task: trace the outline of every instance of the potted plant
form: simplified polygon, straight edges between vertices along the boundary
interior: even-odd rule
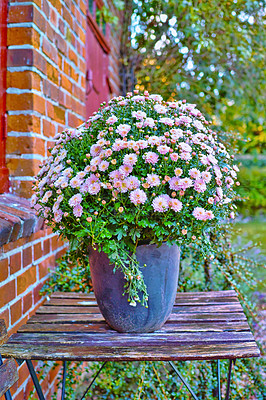
[[[58,135],[50,156],[43,164],[38,174],[32,203],[38,213],[64,237],[89,250],[93,286],[99,307],[110,326],[119,331],[151,331],[159,328],[169,316],[174,302],[177,286],[180,246],[196,241],[201,244],[204,252],[210,251],[209,234],[227,216],[233,217],[234,206],[232,200],[234,193],[232,186],[236,181],[238,168],[233,164],[233,157],[219,141],[216,134],[210,127],[208,122],[194,104],[188,104],[184,101],[164,102],[160,95],[151,95],[145,91],[142,95],[136,92],[110,99],[108,106],[104,103],[85,124],[76,129],[67,129]]]

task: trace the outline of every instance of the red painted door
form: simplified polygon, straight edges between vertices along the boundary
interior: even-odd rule
[[[109,28],[105,25],[100,17],[98,18],[101,5],[100,0],[96,1],[90,2],[87,18],[86,50],[87,73],[86,74],[86,117],[91,116],[93,112],[97,110],[103,101],[108,101],[111,90],[108,77],[108,61],[110,49],[108,43],[108,33]]]
[[[8,0],[0,0],[0,194],[8,190],[8,170],[6,167],[5,159],[6,143],[6,75],[7,47],[7,6]]]

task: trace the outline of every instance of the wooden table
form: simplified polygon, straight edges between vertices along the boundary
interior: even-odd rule
[[[36,386],[36,377],[30,360],[60,360],[64,362],[64,368],[67,360],[78,361],[138,361],[142,360],[153,361],[169,361],[175,370],[196,399],[197,397],[176,368],[172,361],[191,360],[209,360],[230,359],[226,400],[229,398],[229,390],[232,362],[238,358],[258,357],[260,353],[249,327],[244,313],[236,294],[233,290],[216,292],[194,292],[177,294],[173,311],[165,325],[157,332],[146,334],[121,334],[109,328],[101,315],[93,294],[67,293],[53,293],[51,297],[17,332],[11,336],[6,344],[1,347],[0,351],[3,357],[13,357],[19,360],[26,360]],[[220,385],[218,381],[218,396],[220,399]],[[37,390],[40,399],[44,400],[43,395]],[[218,379],[220,374],[218,362]]]

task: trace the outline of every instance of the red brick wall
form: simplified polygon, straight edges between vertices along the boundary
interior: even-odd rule
[[[24,229],[28,216],[31,212],[25,198],[30,198],[33,178],[38,171],[40,162],[48,155],[48,148],[53,145],[52,139],[55,134],[63,130],[65,126],[72,127],[78,126],[85,118],[86,64],[85,60],[86,14],[87,0],[35,0],[27,2],[10,0],[8,19],[7,90],[7,166],[9,170],[10,191],[16,197],[12,197],[14,209],[4,208],[3,201],[10,207],[10,199],[5,196],[0,197],[0,247],[0,296],[0,318],[4,318],[10,334],[16,331],[29,317],[43,301],[39,294],[39,290],[47,279],[48,269],[54,267],[56,258],[65,251],[67,245],[58,240],[57,236],[45,227],[40,229],[42,224],[37,219],[28,231]],[[111,51],[109,58],[109,78],[115,96],[120,93],[119,63],[119,36],[117,30],[111,29],[110,41]],[[28,399],[32,384],[29,378],[25,364],[19,367],[19,381],[13,388],[14,400]],[[48,374],[43,385],[46,400],[50,399],[54,390],[58,369]]]

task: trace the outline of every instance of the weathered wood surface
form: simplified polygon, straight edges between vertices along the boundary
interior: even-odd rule
[[[2,319],[0,319],[0,346],[6,342],[8,338],[7,331],[4,320]]]
[[[6,393],[13,385],[19,379],[17,371],[17,367],[15,361],[12,359],[8,360],[6,360],[0,367],[0,397]]]
[[[252,335],[242,308],[233,290],[220,292],[188,293],[181,293],[176,296],[176,301],[173,311],[165,325],[159,331],[148,334],[120,334],[108,327],[100,313],[93,294],[65,293],[55,293],[51,297],[24,326],[20,328],[18,333],[13,335],[1,349],[2,354],[7,357],[15,357],[19,359],[64,360],[103,361],[111,360],[115,361],[138,360],[194,360],[251,357],[259,356],[259,350]]]

